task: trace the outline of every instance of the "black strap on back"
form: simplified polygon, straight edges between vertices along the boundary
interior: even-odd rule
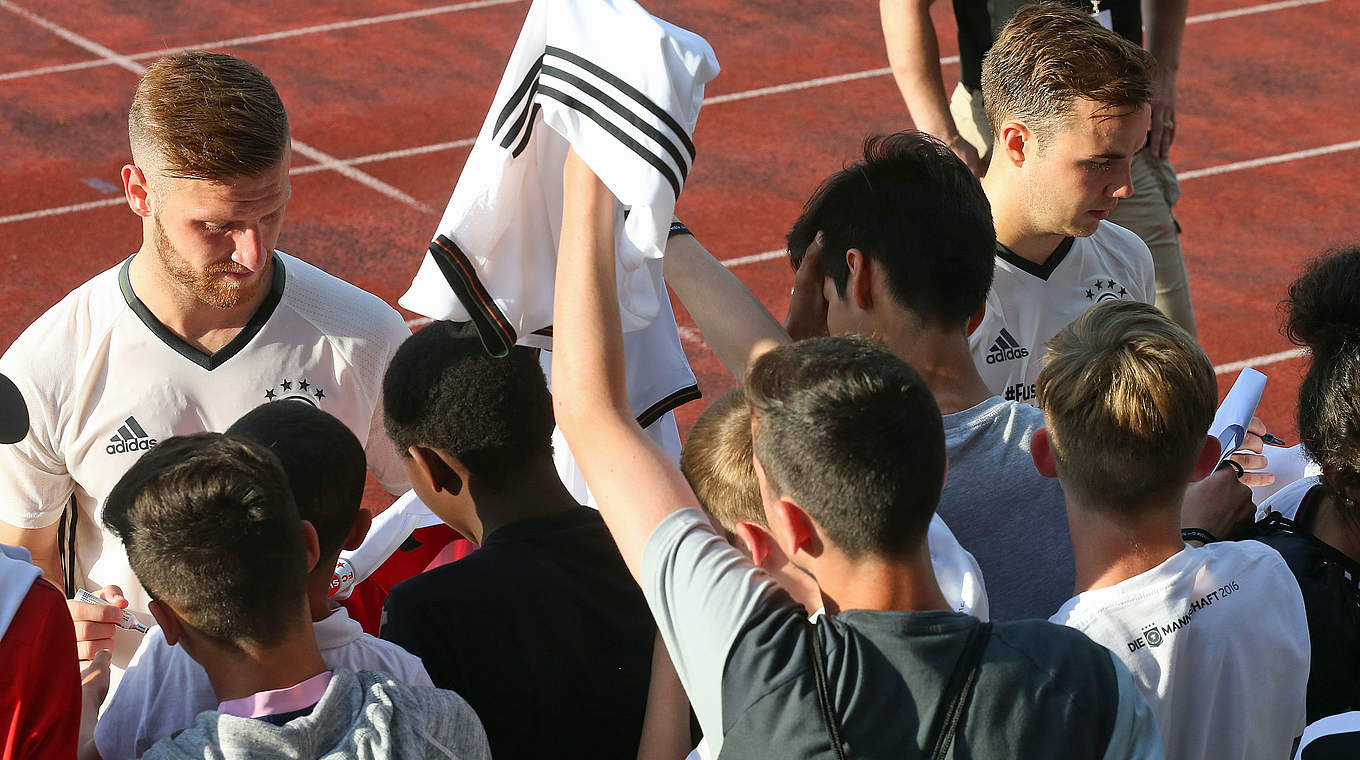
[[[991,622],[981,622],[971,630],[940,700],[927,744],[931,749],[931,760],[943,760],[947,757],[957,732],[962,725],[970,697],[973,691],[992,627]],[[815,681],[824,728],[830,745],[837,760],[847,760],[829,692],[825,653],[819,630],[819,622],[811,625],[812,648]]]
[[[837,720],[834,713],[827,683],[826,658],[820,634],[819,622],[811,624],[812,651],[814,663],[814,674],[822,719],[829,743],[837,760],[845,760],[846,757],[839,732]]]
[[[931,739],[926,743],[931,749],[930,759],[935,760],[944,760],[947,756],[957,732],[962,725],[968,702],[975,685],[985,649],[989,639],[992,626],[991,622],[983,622],[974,627],[970,633],[939,703],[931,732]]]

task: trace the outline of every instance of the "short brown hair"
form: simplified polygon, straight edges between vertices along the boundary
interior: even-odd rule
[[[1118,300],[1097,304],[1048,342],[1048,360],[1037,381],[1037,399],[1044,413],[1063,488],[1096,508],[1107,507],[1123,514],[1138,514],[1141,506],[1171,497],[1187,484],[1215,413],[1217,398],[1216,374],[1206,355],[1190,335],[1147,303]]]
[[[680,466],[701,504],[730,533],[738,523],[744,521],[763,526],[767,525],[752,458],[751,413],[743,391],[739,388],[729,392],[708,407],[694,423],[682,450]]]
[[[982,81],[984,104],[995,136],[1007,121],[1020,120],[1036,132],[1042,141],[1046,129],[1069,117],[1077,100],[1091,100],[1116,113],[1137,109],[1151,102],[1157,62],[1147,51],[1103,27],[1086,12],[1058,2],[1033,3],[1020,8],[1003,29],[983,60]]]
[[[269,78],[249,62],[224,54],[190,51],[157,59],[140,79],[129,113],[129,136],[134,159],[144,171],[152,167],[170,177],[219,180],[259,175],[280,163],[290,145],[288,118],[280,97]]]

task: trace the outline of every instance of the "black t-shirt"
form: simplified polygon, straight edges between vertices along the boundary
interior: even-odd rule
[[[385,603],[381,635],[421,658],[435,686],[457,692],[475,709],[486,730],[493,756],[501,760],[521,758],[636,758],[646,701],[655,628],[646,603],[597,511],[581,507],[504,526],[488,537],[482,547],[464,559],[411,578],[393,588]]]
[[[962,83],[971,90],[981,90],[982,59],[1008,21],[1020,7],[1034,0],[953,0],[958,32]],[[1111,11],[1111,18],[1114,31],[1138,45],[1142,46],[1142,18],[1140,0],[1099,0],[1098,9]],[[1094,11],[1091,0],[1063,0],[1074,7]]]
[[[1360,709],[1360,564],[1314,536],[1312,530],[1320,503],[1327,495],[1326,486],[1318,485],[1306,492],[1292,521],[1273,513],[1257,524],[1257,539],[1279,551],[1298,581],[1303,596],[1308,623],[1310,647],[1312,652],[1307,691],[1306,715],[1309,724],[1326,716]]]

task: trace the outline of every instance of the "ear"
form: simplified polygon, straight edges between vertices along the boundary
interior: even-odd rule
[[[873,306],[872,279],[872,262],[863,252],[855,248],[849,248],[846,254],[847,267],[849,271],[847,280],[846,295],[859,310],[866,311]]]
[[[970,318],[967,324],[966,334],[971,336],[975,330],[979,327],[986,315],[986,304],[985,301]]]
[[[748,521],[740,521],[734,527],[733,531],[745,545],[755,565],[764,568],[766,559],[770,556],[773,548],[772,543],[774,539],[764,528]]]
[[[150,191],[149,184],[142,170],[132,164],[125,164],[122,168],[121,174],[127,202],[136,215],[146,218],[151,216],[152,211],[149,199]]]
[[[413,461],[413,469],[416,476],[422,479],[431,492],[443,491],[452,495],[460,492],[464,486],[463,480],[439,452],[427,447],[413,445],[407,450]]]
[[[305,544],[306,570],[309,574],[315,567],[320,558],[319,542],[315,528],[309,520],[301,520]]]
[[[148,608],[157,624],[161,629],[167,644],[174,645],[180,641],[184,634],[184,625],[176,613],[162,601],[153,599],[149,603]]]
[[[1037,471],[1046,478],[1057,478],[1056,460],[1053,452],[1050,438],[1046,428],[1040,428],[1033,434],[1030,445],[1031,454]]]
[[[351,528],[341,545],[343,550],[354,550],[360,547],[370,528],[373,519],[371,511],[366,508],[361,507],[358,512]]]
[[[1003,125],[997,138],[997,146],[1001,150],[993,152],[1003,154],[1009,162],[1017,168],[1023,166],[1025,160],[1033,155],[1035,148],[1035,139],[1033,134],[1027,126],[1020,122],[1012,121]]]
[[[1206,477],[1214,471],[1219,463],[1219,459],[1221,451],[1221,442],[1213,436],[1206,435],[1205,440],[1197,458],[1191,477],[1191,482],[1198,481]]]
[[[823,547],[812,518],[797,504],[787,499],[779,499],[774,505],[774,518],[780,521],[785,533],[789,537],[790,545],[785,548],[785,553],[791,558],[800,551],[813,557],[819,556],[822,552]]]

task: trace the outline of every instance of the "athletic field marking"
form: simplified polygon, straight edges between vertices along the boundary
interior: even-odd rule
[[[493,6],[521,3],[526,0],[477,0],[473,2],[467,2],[304,27],[276,32],[199,43],[187,46],[151,50],[127,56],[131,61],[144,60],[184,51],[202,49],[217,49],[354,28],[396,21],[401,21]],[[0,81],[23,78],[46,74],[100,67],[110,65],[113,61],[101,59],[49,66],[4,73],[0,73]]]
[[[1247,160],[1178,173],[1177,178],[1182,181],[1206,176],[1211,176],[1236,171],[1353,150],[1360,148],[1360,140],[1353,141],[1261,158]]]
[[[198,43],[193,45],[147,51],[127,56],[131,60],[143,60],[185,50],[219,48],[276,40],[437,15],[492,6],[520,3],[525,0],[478,0],[468,2],[317,25],[270,33]],[[1330,0],[1287,0],[1271,3],[1188,17],[1186,24],[1195,24],[1327,2]],[[104,58],[0,73],[0,81],[107,66],[113,62]],[[890,73],[888,69],[859,72],[860,76],[846,75],[844,81]],[[957,55],[942,59],[941,63],[957,63]]]
[[[292,139],[292,148],[301,155],[348,178],[427,214],[436,215],[437,211],[397,188],[297,139]],[[0,0],[0,6],[57,35],[63,39],[139,76],[146,72],[146,67],[131,59],[14,4],[8,0]]]
[[[1214,366],[1215,374],[1220,375],[1237,372],[1247,367],[1259,367],[1282,362],[1305,356],[1307,352],[1302,347],[1289,350]]]

